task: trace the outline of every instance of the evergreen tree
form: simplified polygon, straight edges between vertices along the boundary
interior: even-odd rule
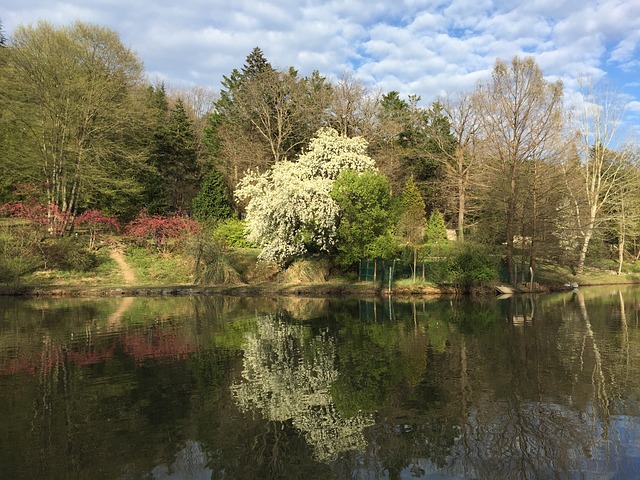
[[[273,71],[273,68],[264,55],[264,54],[260,48],[256,46],[246,58],[244,66],[242,68],[242,72],[241,81],[248,81],[257,77],[261,74],[268,71]]]
[[[168,124],[167,150],[166,162],[160,168],[160,173],[166,185],[166,194],[170,211],[187,210],[191,205],[192,200],[196,194],[199,175],[199,170],[197,150],[197,142],[191,121],[185,109],[183,101],[179,98],[170,112]]]
[[[200,190],[193,200],[192,205],[193,213],[196,219],[204,222],[223,219],[230,217],[232,213],[230,195],[223,176],[218,170],[212,169],[205,177],[202,183]]]
[[[411,177],[405,186],[404,191],[400,200],[400,213],[397,225],[397,230],[399,234],[408,245],[413,248],[413,281],[415,282],[417,264],[418,250],[419,245],[423,242],[424,237],[426,220],[425,211],[425,203],[413,177]]]
[[[169,103],[163,86],[150,89],[150,101],[155,112],[153,142],[150,160],[150,171],[145,173],[145,205],[150,213],[164,213],[182,210],[188,210],[197,191],[199,172],[197,149],[197,142],[192,124],[189,118],[182,100],[177,99],[173,108],[169,108]]]
[[[443,242],[447,240],[447,235],[446,226],[443,215],[439,211],[433,210],[430,215],[425,228],[425,234],[426,242],[430,244],[434,244]]]
[[[143,204],[150,214],[154,214],[166,211],[167,206],[164,182],[160,174],[160,166],[167,154],[168,148],[166,144],[168,134],[167,127],[169,112],[169,104],[164,84],[149,86],[147,93],[147,102],[150,109],[151,135],[148,168],[143,170],[139,174],[144,190],[143,195]]]

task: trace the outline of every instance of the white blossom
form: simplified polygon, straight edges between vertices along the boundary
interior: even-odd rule
[[[262,315],[257,317],[257,331],[245,334],[242,379],[231,386],[231,391],[240,409],[245,412],[259,411],[267,420],[283,422],[290,420],[314,450],[314,456],[321,461],[335,461],[341,453],[351,451],[365,451],[367,446],[364,430],[374,424],[373,416],[359,413],[351,417],[343,417],[335,406],[331,392],[332,385],[337,379],[335,342],[324,333],[310,338],[308,327],[288,323],[278,315]]]
[[[336,239],[336,225],[340,209],[330,194],[335,180],[342,170],[349,169],[361,172],[375,170],[375,162],[366,154],[367,142],[360,137],[349,138],[328,127],[320,130],[310,143],[308,151],[300,155],[296,161],[279,161],[266,172],[249,171],[240,182],[234,194],[239,201],[247,201],[246,217],[249,240],[263,246],[259,259],[276,262],[281,265],[298,256],[304,255],[311,244],[321,251],[328,251]]]

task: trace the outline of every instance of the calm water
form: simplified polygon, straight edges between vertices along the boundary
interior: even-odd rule
[[[192,298],[0,299],[0,479],[391,479],[402,478],[455,479],[640,478],[640,289],[613,288],[528,298],[393,303],[334,299]]]

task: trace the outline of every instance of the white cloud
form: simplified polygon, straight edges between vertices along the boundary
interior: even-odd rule
[[[175,85],[195,83],[218,87],[223,76],[240,67],[253,47],[259,46],[274,66],[285,68],[291,65],[308,75],[315,69],[329,78],[345,71],[354,71],[366,82],[383,90],[397,90],[404,94],[415,93],[428,102],[440,94],[473,88],[477,81],[488,76],[497,57],[508,61],[515,55],[533,55],[547,76],[562,79],[569,99],[578,87],[578,78],[582,76],[613,81],[624,78],[623,87],[631,97],[630,105],[635,113],[638,91],[631,81],[639,70],[638,49],[640,42],[640,2],[625,0],[588,0],[580,4],[570,0],[366,0],[327,0],[314,2],[293,0],[236,0],[184,0],[180,2],[165,0],[98,0],[91,2],[80,0],[5,0],[0,17],[6,33],[10,34],[17,25],[43,19],[62,26],[78,19],[107,26],[118,32],[126,45],[137,51],[145,63],[150,78],[160,78]]]
[[[640,101],[635,100],[630,102],[626,105],[626,110],[627,110],[631,112],[640,112]]]

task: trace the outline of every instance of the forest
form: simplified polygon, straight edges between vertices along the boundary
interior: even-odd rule
[[[95,252],[106,233],[169,254],[187,237],[195,261],[194,278],[204,282],[221,282],[230,277],[223,254],[231,248],[259,248],[259,259],[285,269],[302,258],[324,259],[333,271],[353,273],[363,261],[401,261],[415,282],[432,260],[431,278],[442,282],[527,281],[543,265],[556,265],[577,276],[591,266],[631,274],[640,255],[640,183],[637,143],[623,132],[624,102],[611,88],[583,79],[579,107],[568,108],[562,82],[547,79],[533,57],[496,60],[491,75],[470,91],[453,91],[433,100],[381,91],[346,73],[333,80],[316,71],[304,77],[294,67],[275,68],[257,46],[217,85],[174,88],[149,81],[138,54],[122,44],[118,33],[102,26],[78,22],[61,28],[43,22],[17,28],[10,38],[0,31],[0,283],[11,282],[30,272],[55,265],[88,270],[96,267]]]

